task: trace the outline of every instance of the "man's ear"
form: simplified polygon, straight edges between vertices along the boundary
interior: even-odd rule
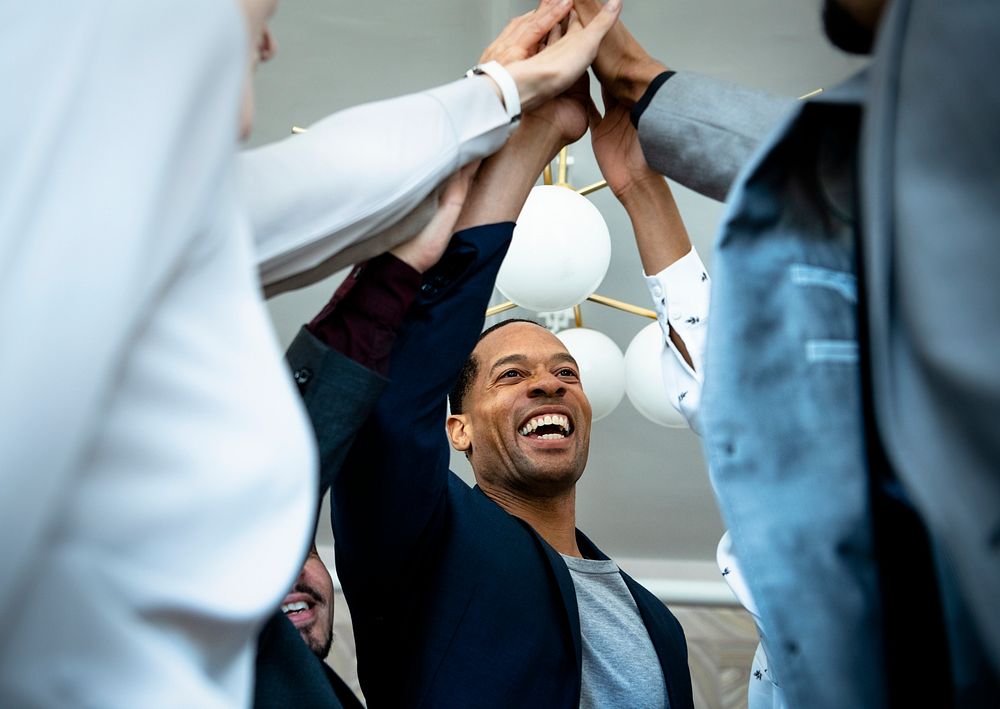
[[[458,415],[449,415],[446,424],[447,431],[450,442],[453,448],[458,451],[467,453],[471,448],[471,426],[463,413]]]

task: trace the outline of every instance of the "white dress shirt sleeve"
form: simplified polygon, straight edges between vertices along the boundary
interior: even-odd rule
[[[369,236],[385,230],[410,213],[451,174],[464,165],[498,151],[515,127],[487,77],[470,77],[419,93],[354,107],[334,114],[312,125],[307,132],[242,154],[240,161],[241,188],[253,226],[262,283],[267,286],[309,270]]]
[[[670,401],[686,419],[695,433],[701,434],[699,411],[704,368],[704,360],[711,281],[697,252],[693,246],[690,252],[653,276],[644,276],[663,335],[663,348],[661,360],[664,382]],[[684,343],[692,362],[690,366],[668,336],[671,327]]]
[[[197,616],[181,603],[137,610],[135,594],[108,583],[108,577],[150,539],[170,541],[173,530],[150,526],[134,537],[102,536],[127,512],[144,513],[146,499],[131,499],[127,508],[103,504],[87,472],[107,469],[97,442],[108,442],[108,415],[124,388],[136,342],[147,330],[151,314],[189,259],[195,260],[217,218],[217,203],[235,162],[239,98],[247,44],[242,15],[235,3],[167,0],[68,3],[42,0],[0,10],[0,40],[5,56],[0,65],[0,305],[0,626],[0,703],[5,706],[128,705],[146,701],[214,706],[203,699],[220,689],[204,680],[204,667],[227,667],[228,657],[177,653],[184,630],[201,625],[215,633],[215,618]],[[81,617],[64,620],[58,614],[84,606],[82,585],[50,586],[46,574],[55,568],[87,581],[103,601]],[[137,646],[139,635],[149,641],[129,658],[148,670],[100,662]],[[102,626],[85,650],[73,643],[88,624]],[[127,624],[100,624],[111,609],[130,615]],[[123,479],[142,484],[148,470],[136,464]],[[119,438],[123,458],[144,451]],[[44,623],[58,629],[58,642],[46,642]],[[147,580],[167,588],[175,580],[169,574]],[[184,524],[195,530],[204,519],[187,517]],[[149,428],[146,437],[167,438],[160,429]],[[243,508],[242,517],[253,518],[259,510]],[[238,705],[245,688],[227,706]],[[163,357],[165,367],[180,358]]]

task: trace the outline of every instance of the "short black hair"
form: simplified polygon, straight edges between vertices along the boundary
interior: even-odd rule
[[[449,396],[450,409],[452,414],[459,414],[463,413],[464,400],[470,388],[478,373],[479,362],[472,351],[461,369]],[[499,322],[491,326],[482,332],[477,339],[476,345],[489,334],[505,326],[515,323],[527,323],[545,327],[539,323],[533,320],[518,318],[511,318]]]

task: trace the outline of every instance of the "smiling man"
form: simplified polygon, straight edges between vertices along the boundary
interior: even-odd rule
[[[293,587],[283,600],[281,606],[282,613],[290,620],[311,652],[321,660],[325,660],[329,653],[333,638],[333,583],[331,577],[314,544],[313,544]]]
[[[453,448],[466,453],[475,470],[479,487],[511,513],[532,515],[531,498],[574,496],[575,484],[584,471],[589,451],[590,405],[582,389],[575,360],[556,337],[542,326],[527,320],[506,320],[486,330],[463,368],[450,397],[452,414],[446,423]],[[567,548],[574,551],[575,544],[570,533]]]
[[[334,590],[331,577],[314,543],[296,579],[282,601],[279,614],[275,614],[265,626],[259,639],[254,702],[255,709],[264,709],[294,706],[305,708],[314,707],[328,709],[361,709],[362,705],[350,688],[325,661],[333,644]],[[326,359],[335,366],[343,366],[343,361],[337,364],[338,355],[330,352]]]
[[[582,82],[571,92],[526,116],[503,150],[482,164],[451,242],[440,262],[429,271],[396,341],[389,372],[390,382],[332,484],[331,500],[338,575],[352,612],[361,685],[370,706],[583,707],[692,707],[685,638],[678,622],[660,601],[617,568],[575,525],[575,488],[588,458],[591,411],[574,360],[556,337],[537,324],[521,321],[503,323],[480,336],[488,301],[517,216],[538,174],[561,147],[585,133],[590,93]],[[478,485],[472,488],[449,470],[449,442],[470,459]],[[445,415],[448,391],[452,390],[452,415]]]

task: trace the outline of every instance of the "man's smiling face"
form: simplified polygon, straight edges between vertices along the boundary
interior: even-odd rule
[[[282,611],[299,632],[303,640],[314,654],[322,660],[328,655],[332,640],[333,606],[333,585],[331,577],[314,544],[293,587],[282,602]]]
[[[478,343],[473,353],[479,367],[463,400],[462,413],[449,417],[449,435],[455,448],[467,452],[477,479],[481,484],[532,497],[550,497],[570,490],[582,474],[588,457],[591,408],[581,386],[578,366],[561,341],[546,329],[533,323],[514,322],[488,334]]]

